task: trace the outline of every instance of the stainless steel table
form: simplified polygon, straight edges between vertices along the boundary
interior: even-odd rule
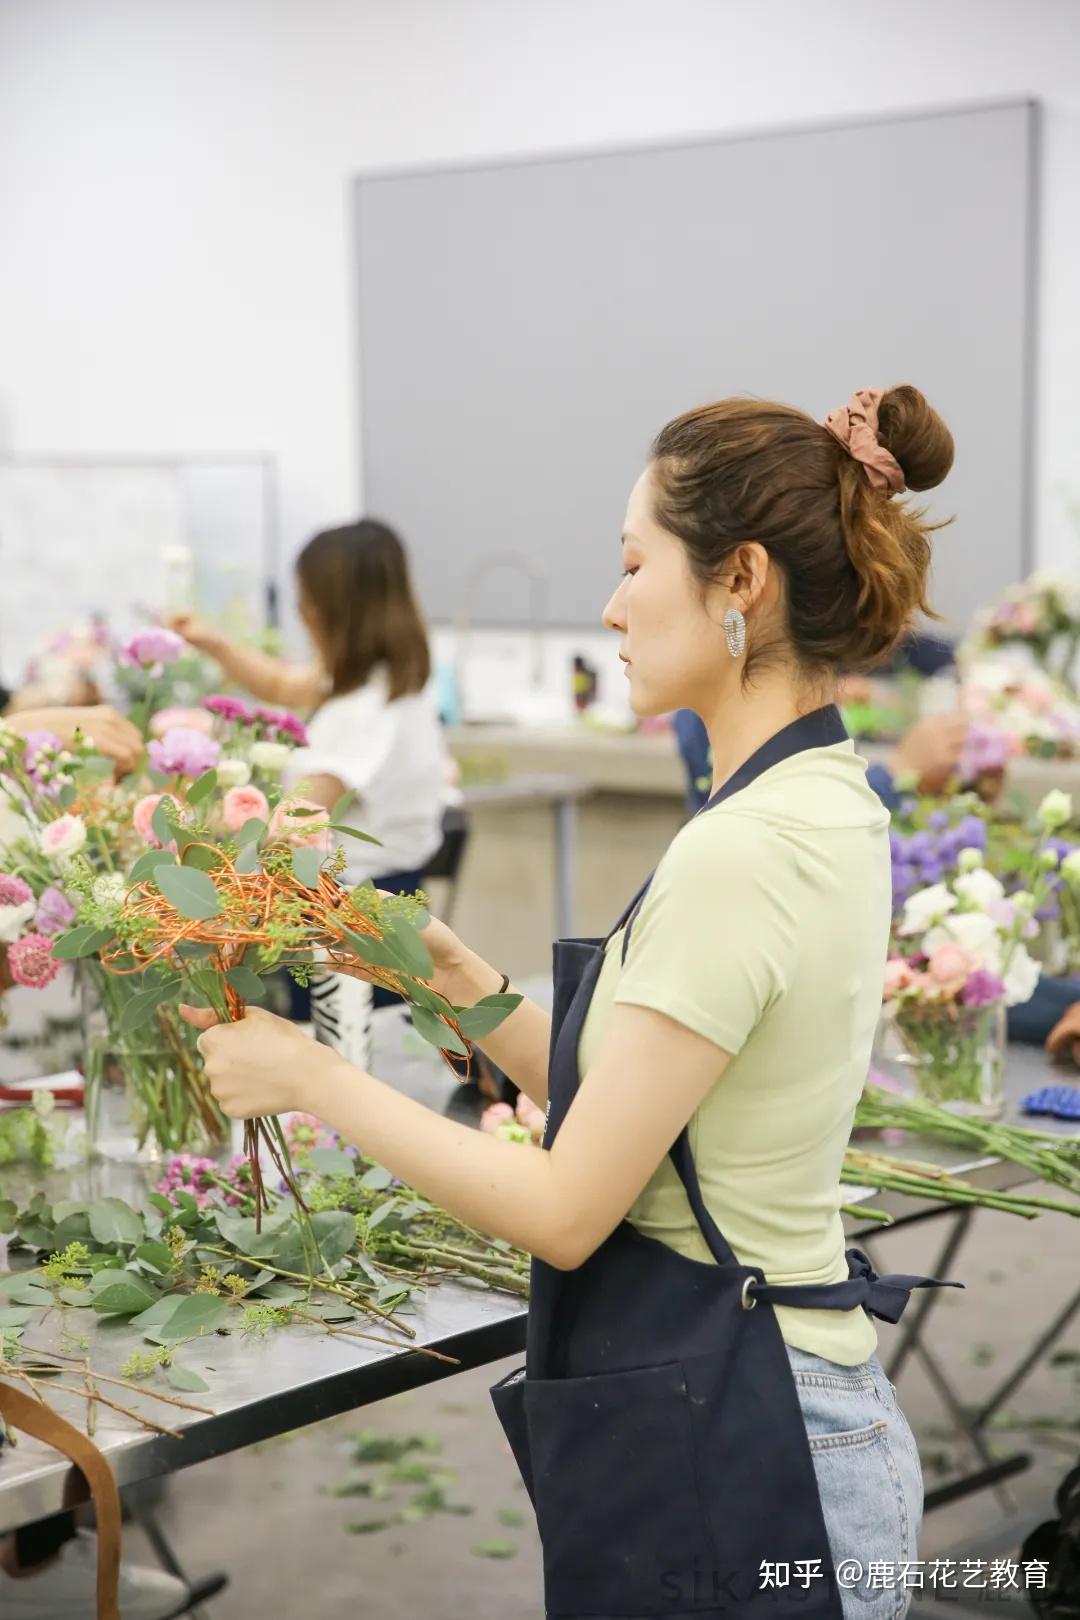
[[[179,1359],[197,1370],[205,1370],[210,1393],[182,1398],[213,1408],[213,1417],[191,1417],[145,1399],[148,1414],[183,1429],[183,1439],[153,1436],[99,1416],[96,1438],[122,1485],[147,1480],[470,1367],[475,1367],[521,1350],[524,1342],[526,1308],[522,1299],[443,1282],[423,1296],[411,1321],[417,1331],[415,1347],[391,1348],[320,1336],[315,1329],[282,1328],[263,1341],[213,1335],[185,1347]],[[461,1118],[475,1118],[482,1103],[448,1073],[433,1050],[410,1030],[398,1008],[375,1014],[373,1071],[438,1111]],[[0,1447],[0,1531],[48,1515],[81,1499],[79,1477],[52,1451],[24,1438],[15,1451]],[[130,1194],[137,1172],[101,1165],[55,1173],[45,1181],[4,1172],[4,1195],[18,1197],[42,1185],[50,1196],[74,1197]],[[993,1159],[972,1160],[954,1149],[919,1138],[915,1155],[937,1160],[977,1183],[1000,1188],[1018,1185],[1028,1177],[1021,1168]],[[957,1222],[958,1212],[929,1202],[847,1186],[844,1202],[885,1208],[902,1224],[936,1215]],[[94,1365],[113,1373],[132,1348],[132,1334],[117,1324],[94,1322],[87,1329]],[[1010,1053],[1008,1088],[1012,1116],[1023,1094],[1048,1077],[1048,1066],[1041,1052],[1015,1047]],[[848,1217],[849,1237],[878,1241],[889,1229]],[[27,1336],[38,1347],[59,1346],[60,1320]],[[538,1000],[549,1001],[551,984],[537,979],[522,986]],[[419,1353],[424,1346],[458,1358],[456,1367]],[[960,1235],[967,1230],[972,1211],[959,1211]],[[82,1421],[81,1405],[73,1401],[65,1414]],[[909,1329],[916,1341],[926,1312]],[[930,1294],[908,1313],[913,1316],[935,1297]]]

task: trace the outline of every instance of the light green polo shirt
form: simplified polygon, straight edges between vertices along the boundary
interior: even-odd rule
[[[579,1043],[580,1072],[586,1077],[616,1002],[658,1009],[732,1055],[731,1062],[690,1121],[690,1141],[705,1201],[740,1262],[759,1266],[772,1284],[827,1283],[847,1278],[839,1173],[868,1066],[879,1011],[890,921],[891,884],[887,813],[865,780],[865,764],[848,741],[801,752],[777,764],[731,798],[688,821],[665,851],[633,927],[626,963],[620,966],[623,929],[612,937]],[[826,1311],[777,1307],[777,1321],[788,1344],[843,1364],[856,1365],[875,1352],[877,1332],[865,1310]],[[636,1228],[694,1259],[711,1259],[670,1158],[666,1157],[628,1214]]]

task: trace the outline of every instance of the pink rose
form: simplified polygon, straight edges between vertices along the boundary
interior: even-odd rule
[[[153,831],[152,818],[158,806],[166,795],[159,793],[151,793],[138,800],[133,810],[133,821],[136,829],[145,842],[153,848],[160,849],[162,845]]]
[[[973,957],[958,944],[949,943],[940,946],[929,959],[927,975],[932,984],[949,993],[960,990],[977,965]]]
[[[226,827],[233,832],[239,831],[248,820],[255,818],[265,820],[269,815],[269,805],[265,795],[256,787],[249,785],[230,789],[224,796],[223,805],[223,814]]]
[[[497,1132],[499,1126],[514,1121],[514,1109],[509,1103],[501,1102],[496,1102],[489,1105],[481,1114],[479,1125],[482,1131],[493,1134]]]
[[[293,800],[288,804],[279,805],[274,812],[269,824],[269,839],[282,838],[295,846],[309,846],[324,852],[329,852],[331,839],[329,824],[329,813],[325,807],[306,800]],[[319,814],[296,816],[293,812],[299,809]]]
[[[887,1001],[912,985],[917,976],[907,960],[902,957],[888,959],[885,966],[883,996]]]
[[[150,720],[150,731],[154,737],[161,738],[170,730],[178,727],[210,734],[213,724],[213,717],[206,710],[182,707],[169,707],[156,712]]]

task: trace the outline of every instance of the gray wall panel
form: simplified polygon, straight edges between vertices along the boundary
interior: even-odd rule
[[[364,508],[397,524],[412,546],[425,609],[435,619],[451,618],[461,605],[464,579],[478,561],[512,548],[548,568],[548,619],[559,624],[594,623],[618,575],[618,539],[627,494],[655,431],[678,410],[734,392],[778,397],[821,417],[859,386],[914,381],[951,422],[959,444],[956,471],[930,500],[933,512],[958,516],[938,544],[934,600],[956,622],[1027,566],[1027,477],[1035,107],[1021,103],[831,128],[761,134],[688,146],[360,179],[357,188]],[[476,588],[477,620],[520,622],[527,614],[527,587],[509,571],[495,569]]]

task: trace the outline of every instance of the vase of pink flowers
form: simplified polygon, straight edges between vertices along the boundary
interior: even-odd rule
[[[883,999],[884,1016],[900,1047],[898,1059],[921,1096],[954,1112],[988,1118],[998,1118],[1004,1109],[1006,1009],[1031,998],[1041,970],[1026,945],[1038,935],[1038,893],[1028,890],[1006,895],[1002,883],[982,865],[982,852],[973,848],[961,852],[958,871],[950,878],[910,894],[894,927],[893,950],[886,965]]]

